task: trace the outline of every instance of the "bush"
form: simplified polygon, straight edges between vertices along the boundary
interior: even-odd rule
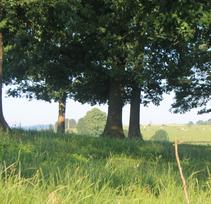
[[[159,129],[161,130],[157,130],[153,136],[152,135],[151,140],[156,141],[169,141],[168,134],[165,130]]]
[[[106,113],[96,108],[94,108],[85,115],[86,116],[82,118],[78,121],[77,128],[77,133],[83,135],[89,135],[98,136],[102,133],[106,123],[106,117],[107,119]]]

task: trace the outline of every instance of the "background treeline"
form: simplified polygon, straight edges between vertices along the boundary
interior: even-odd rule
[[[96,108],[93,108],[93,109],[87,112],[85,116],[81,118],[77,121],[74,119],[65,119],[65,131],[71,133],[76,133],[81,135],[94,136],[99,136],[102,134],[105,127],[106,121],[107,116],[106,113]],[[51,130],[56,131],[57,129],[57,121],[54,125],[50,125],[49,128]]]
[[[211,119],[206,120],[208,121],[199,120],[194,124],[201,125],[211,125]],[[187,124],[192,125],[195,123],[191,121]]]
[[[12,85],[7,92],[9,96],[43,100],[59,102],[58,113],[57,132],[65,132],[65,115],[67,98],[71,98],[82,103],[99,104],[108,103],[108,112],[105,127],[102,136],[124,138],[124,134],[122,122],[122,109],[125,104],[131,104],[128,137],[142,139],[140,128],[140,104],[146,105],[151,102],[158,106],[164,93],[175,92],[175,103],[171,105],[175,112],[184,112],[196,107],[201,107],[200,113],[211,112],[209,105],[211,85],[210,38],[211,20],[210,1],[166,1],[156,1],[134,0],[130,1],[102,0],[76,0],[72,1],[62,0],[29,1],[23,0],[0,0],[0,59],[1,63],[0,70],[0,84]],[[9,128],[3,116],[2,106],[0,103],[0,126],[5,129]],[[2,62],[4,62],[4,75],[2,75]]]

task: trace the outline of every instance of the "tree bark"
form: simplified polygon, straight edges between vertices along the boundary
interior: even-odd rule
[[[130,110],[130,116],[129,127],[128,138],[133,139],[138,139],[143,140],[143,138],[140,129],[140,95],[141,93],[139,88],[137,87],[133,87],[131,95]]]
[[[125,137],[124,135],[122,121],[122,111],[123,105],[122,92],[123,90],[122,85],[120,80],[115,80],[114,78],[114,80],[110,82],[109,100],[108,103],[108,113],[106,125],[103,134],[103,136],[108,137],[120,138],[124,138]]]
[[[1,32],[0,33],[0,128],[4,130],[8,130],[10,129],[9,126],[5,120],[3,113],[2,98],[2,85],[3,81],[2,83],[3,73],[3,36]]]
[[[65,133],[65,121],[66,105],[66,95],[64,95],[64,97],[63,95],[59,101],[59,110],[58,114],[57,129],[57,133]]]

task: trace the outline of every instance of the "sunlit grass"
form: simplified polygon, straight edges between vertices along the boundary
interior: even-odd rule
[[[87,204],[100,203],[123,203],[127,204],[134,203],[158,203],[162,204],[169,203],[184,203],[184,200],[181,183],[174,156],[174,151],[172,143],[161,143],[143,142],[124,140],[118,140],[102,138],[96,138],[73,135],[59,135],[49,132],[26,132],[18,130],[11,133],[1,133],[0,148],[0,199],[1,203],[22,204],[41,203],[57,204],[64,203],[83,203]],[[182,164],[187,180],[191,203],[204,203],[210,204],[211,196],[211,146],[202,146],[180,145],[180,153]]]
[[[211,125],[146,125],[144,126],[145,125],[141,126],[142,133],[144,137],[144,139],[148,140],[149,139],[154,135],[156,134],[156,131],[161,130],[165,131],[167,134],[170,141],[180,140],[181,141],[210,141],[211,143]]]

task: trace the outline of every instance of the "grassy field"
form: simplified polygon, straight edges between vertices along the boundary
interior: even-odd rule
[[[0,198],[1,204],[7,203],[16,204],[34,204],[32,203],[47,204],[73,203],[80,204],[102,204],[106,203],[111,204],[140,204],[175,204],[185,203],[180,178],[175,160],[173,145],[171,143],[141,142],[125,140],[118,140],[71,135],[59,135],[48,132],[31,132],[17,131],[9,134],[0,133]],[[192,204],[196,204],[200,203],[207,204],[211,204],[211,146],[181,145],[180,150],[181,161],[188,184],[188,188],[190,199]],[[147,130],[148,126],[143,132],[146,138],[151,136],[155,130]],[[175,133],[169,133],[169,138],[175,136]]]
[[[178,125],[172,124],[174,125],[151,125],[141,126],[142,133],[144,137],[145,140],[149,140],[153,135],[156,135],[156,132],[161,131],[166,132],[168,139],[171,141],[179,140],[180,141],[210,141],[211,143],[211,125]]]

